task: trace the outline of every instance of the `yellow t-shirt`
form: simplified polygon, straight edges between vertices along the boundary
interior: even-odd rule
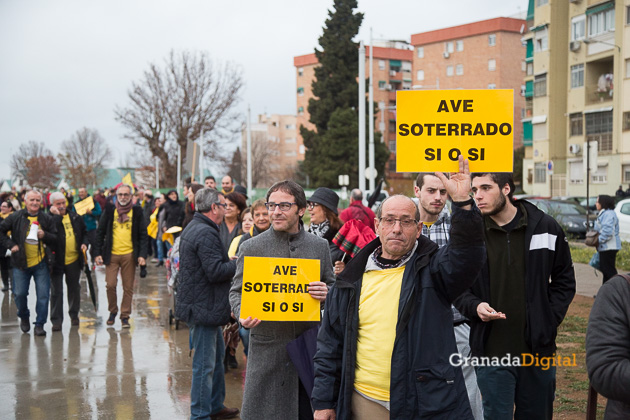
[[[359,303],[359,318],[354,387],[362,393],[372,398],[384,401],[390,401],[390,388],[391,360],[395,337],[402,280],[405,266],[397,268],[368,272],[363,275],[362,285]]]
[[[423,222],[422,221],[423,225],[428,226],[426,227],[430,230],[433,225],[436,222]]]
[[[24,243],[24,246],[28,268],[32,267],[40,263],[43,259],[45,252],[43,246],[40,240],[39,245]],[[27,233],[30,232],[30,228],[32,224],[32,222],[37,221],[37,217],[35,215],[34,217],[28,216],[29,223],[29,227]]]
[[[70,218],[68,214],[63,216],[63,225],[65,233],[65,238],[66,242],[65,249],[65,266],[73,263],[78,259],[79,255],[76,246],[76,241]]]
[[[133,210],[128,211],[128,215],[129,219],[124,223],[118,223],[118,213],[115,209],[113,224],[113,232],[112,255],[125,255],[133,252],[132,233],[132,222]]]

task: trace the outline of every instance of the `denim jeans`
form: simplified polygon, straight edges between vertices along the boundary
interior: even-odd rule
[[[484,418],[494,420],[502,420],[553,419],[553,403],[555,395],[556,375],[556,367],[550,367],[547,371],[537,366],[488,366],[484,367],[477,367],[477,377],[479,388],[483,397]]]
[[[170,242],[159,240],[156,241],[157,249],[157,258],[160,262],[167,258],[168,251],[170,250],[171,246]]]
[[[221,326],[189,325],[191,346],[194,350],[193,361],[193,371],[191,391],[191,414],[190,419],[209,419],[211,415],[215,414],[224,408],[225,390],[225,382],[223,361],[225,352],[222,330]]]
[[[243,344],[244,352],[245,356],[248,356],[249,340],[250,336],[250,332],[249,330],[244,328],[245,327],[240,327],[239,330],[239,335],[241,340]]]
[[[37,298],[36,303],[36,325],[43,326],[47,321],[50,296],[50,272],[45,259],[38,264],[23,270],[16,268],[13,269],[13,291],[15,295],[15,300],[17,308],[17,314],[19,318],[30,318],[27,299],[29,291],[31,277],[34,277]]]

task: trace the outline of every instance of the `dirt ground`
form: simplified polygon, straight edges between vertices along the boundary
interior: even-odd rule
[[[567,315],[559,328],[557,342],[558,349],[557,354],[563,357],[573,357],[574,352],[577,366],[557,367],[557,377],[556,397],[554,405],[554,418],[561,419],[585,419],[588,388],[588,377],[585,362],[585,339],[587,322],[594,299],[577,295],[570,306]],[[602,418],[606,402],[605,397],[599,396],[598,403],[598,419]]]

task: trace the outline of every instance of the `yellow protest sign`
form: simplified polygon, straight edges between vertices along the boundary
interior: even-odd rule
[[[81,215],[81,216],[86,214],[88,210],[91,210],[95,208],[94,202],[92,196],[89,196],[84,199],[74,204],[75,210],[77,214]]]
[[[424,91],[402,90],[397,91],[396,115],[396,136],[397,172],[432,172],[437,171],[458,172],[458,157],[461,153],[468,160],[471,172],[513,172],[513,115],[514,111],[513,90],[503,89],[489,89],[487,90],[431,90]]]
[[[244,261],[244,267],[240,318],[250,317],[270,321],[320,321],[320,302],[309,295],[308,290],[309,282],[320,281],[320,261],[311,259],[251,257],[245,256]]]
[[[122,183],[130,186],[132,190],[132,193],[135,193],[135,187],[134,189],[132,178],[130,173],[128,172],[122,179]]]

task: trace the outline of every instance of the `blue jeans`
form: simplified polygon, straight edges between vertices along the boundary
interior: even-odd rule
[[[27,299],[29,291],[31,277],[34,277],[37,300],[36,301],[36,325],[43,326],[47,321],[50,296],[50,272],[45,259],[38,264],[23,270],[16,268],[13,269],[13,291],[15,295],[15,300],[17,308],[17,314],[19,318],[30,318]]]
[[[245,327],[240,327],[239,330],[239,335],[241,340],[243,344],[244,352],[245,356],[248,356],[248,350],[249,344],[250,332],[249,330],[244,328]]]
[[[479,388],[483,397],[483,410],[485,419],[497,420],[552,419],[553,415],[553,403],[555,395],[556,371],[555,367],[544,370],[536,366],[511,366],[487,367],[477,367],[477,379]]]
[[[211,415],[216,414],[225,407],[223,404],[226,393],[223,361],[225,352],[222,330],[220,326],[189,325],[191,346],[194,350],[193,361],[193,371],[191,391],[191,414],[190,419],[209,419]]]
[[[166,241],[158,240],[156,241],[157,247],[157,257],[160,262],[167,258],[168,251],[170,250],[171,246],[171,244]]]

